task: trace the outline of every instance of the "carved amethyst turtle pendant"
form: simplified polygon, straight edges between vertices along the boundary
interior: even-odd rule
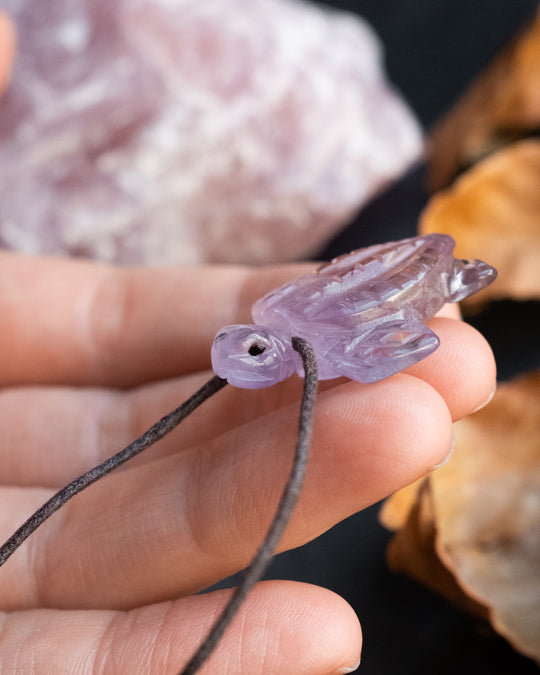
[[[228,325],[218,332],[212,347],[213,372],[235,386],[249,389],[267,387],[287,378],[294,372],[303,374],[301,358],[292,348],[291,337],[302,337],[313,346],[317,357],[320,380],[343,376],[365,383],[381,380],[415,363],[432,353],[439,346],[439,339],[425,324],[446,302],[456,302],[486,287],[496,278],[496,270],[484,262],[455,259],[453,253],[455,242],[449,235],[429,234],[354,251],[321,265],[318,269],[267,294],[253,305],[252,314],[255,325]]]

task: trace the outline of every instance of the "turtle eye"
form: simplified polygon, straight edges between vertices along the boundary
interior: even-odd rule
[[[248,352],[251,356],[258,356],[265,352],[265,347],[257,343],[254,343],[249,347]]]

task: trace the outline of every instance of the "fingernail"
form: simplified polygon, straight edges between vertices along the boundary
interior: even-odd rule
[[[351,667],[343,667],[335,671],[335,675],[346,675],[354,672],[359,668],[360,664],[360,659],[358,659],[358,661]]]
[[[490,403],[494,396],[496,392],[496,386],[491,392],[488,398],[480,405],[475,409],[473,410],[471,414],[472,414],[480,410],[485,407]]]
[[[433,470],[435,470],[441,467],[447,463],[450,458],[452,454],[454,449],[455,439],[453,432],[452,434],[451,443],[449,451],[442,461],[437,464],[433,466]]]

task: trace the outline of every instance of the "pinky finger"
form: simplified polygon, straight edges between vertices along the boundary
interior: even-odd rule
[[[140,674],[173,675],[180,672],[204,637],[229,595],[229,590],[216,592],[153,605],[124,612],[101,610],[31,610],[0,615],[0,672],[31,672],[37,675],[52,673],[67,674],[105,673],[109,675]],[[318,587],[293,582],[269,581],[257,585],[215,651],[200,670],[201,675],[216,673],[223,675],[267,675],[271,673],[318,675],[352,672],[359,659],[361,644],[361,632],[355,613],[341,597]]]

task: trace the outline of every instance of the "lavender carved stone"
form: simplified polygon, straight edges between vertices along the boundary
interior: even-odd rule
[[[405,170],[421,153],[421,132],[413,116],[384,75],[381,44],[369,26],[358,17],[297,0],[1,0],[0,5],[17,24],[18,48],[12,80],[0,103],[0,246],[23,252],[83,256],[116,263],[175,264],[207,261],[266,262],[312,255],[375,192]]]
[[[298,336],[310,342],[316,352],[320,379],[330,379],[343,376],[362,382],[378,381],[408,367],[432,353],[439,346],[439,339],[425,324],[446,302],[456,302],[486,287],[496,278],[496,270],[484,262],[455,259],[453,255],[454,241],[448,234],[430,234],[355,251],[320,266],[316,271],[276,289],[257,301],[251,310],[255,325],[230,325],[219,331],[212,346],[212,363],[215,373],[233,385],[244,388],[260,388],[272,385],[288,377],[295,371],[302,375],[301,359],[291,346],[291,337]]]

